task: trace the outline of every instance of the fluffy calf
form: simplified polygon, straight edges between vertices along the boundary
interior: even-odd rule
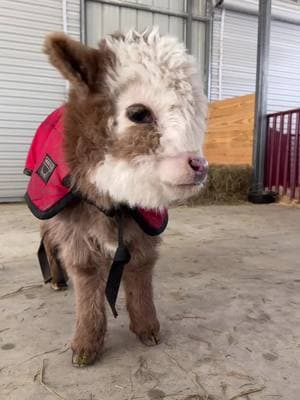
[[[57,216],[42,224],[42,234],[51,268],[53,284],[57,281],[59,273],[57,262],[58,258],[73,281],[76,299],[76,329],[72,344],[74,365],[81,366],[93,363],[101,352],[106,330],[105,299],[105,286],[109,270],[117,245],[117,227],[116,220],[97,210],[96,206],[107,211],[125,204],[128,208],[139,207],[158,210],[196,194],[201,188],[206,172],[206,163],[202,156],[202,142],[205,129],[206,113],[206,101],[194,59],[186,53],[184,46],[172,37],[161,37],[154,28],[140,34],[131,30],[127,35],[113,35],[102,40],[97,49],[89,48],[61,34],[52,34],[46,39],[45,50],[51,62],[72,85],[65,108],[64,123],[64,151],[72,179],[72,186],[88,201],[79,201],[66,207]],[[159,325],[153,301],[152,286],[152,270],[158,255],[157,250],[159,239],[145,234],[130,215],[125,212],[124,221],[124,241],[131,254],[131,260],[125,267],[123,278],[131,329],[147,346],[159,343]]]

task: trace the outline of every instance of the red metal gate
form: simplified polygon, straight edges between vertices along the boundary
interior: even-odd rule
[[[288,111],[269,114],[267,118],[267,143],[266,154],[265,177],[265,185],[267,189],[282,194],[286,194],[292,199],[296,199],[300,200],[300,108]]]

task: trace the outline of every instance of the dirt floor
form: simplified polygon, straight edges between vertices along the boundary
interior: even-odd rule
[[[57,293],[42,284],[36,254],[39,239],[37,222],[23,205],[1,205],[0,213],[0,399],[10,400],[123,400],[127,399],[230,400],[240,399],[261,400],[300,400],[300,210],[277,205],[265,206],[242,205],[238,206],[212,206],[193,208],[180,208],[171,212],[170,223],[155,274],[156,303],[160,317],[163,343],[154,348],[144,347],[129,331],[122,292],[119,301],[120,314],[117,320],[109,316],[109,329],[103,357],[97,364],[86,369],[72,368],[69,344],[74,322],[73,290]]]

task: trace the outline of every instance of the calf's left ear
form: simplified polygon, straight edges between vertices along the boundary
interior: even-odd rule
[[[96,89],[97,76],[99,67],[100,55],[99,51],[88,47],[72,39],[63,33],[52,33],[45,38],[44,51],[48,56],[51,63],[60,71],[63,76],[73,84],[74,89],[84,89],[94,92]]]

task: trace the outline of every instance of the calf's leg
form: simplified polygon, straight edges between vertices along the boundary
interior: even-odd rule
[[[136,266],[129,264],[124,268],[123,280],[126,296],[127,309],[130,317],[130,329],[138,336],[142,343],[148,346],[152,346],[158,344],[160,340],[159,335],[160,326],[157,317],[153,299],[152,276],[153,264],[149,263],[141,266]]]
[[[45,233],[43,237],[43,241],[46,253],[48,260],[51,273],[51,287],[55,290],[62,290],[67,289],[67,275],[60,262],[59,262],[57,249],[52,244],[48,233]]]
[[[104,338],[106,331],[106,321],[104,297],[104,288],[105,284],[98,270],[89,268],[85,270],[76,270],[72,275],[74,284],[76,305],[76,328],[74,337],[71,345],[73,352],[72,362],[74,366],[81,367],[91,364],[97,359],[100,354],[103,347]]]

